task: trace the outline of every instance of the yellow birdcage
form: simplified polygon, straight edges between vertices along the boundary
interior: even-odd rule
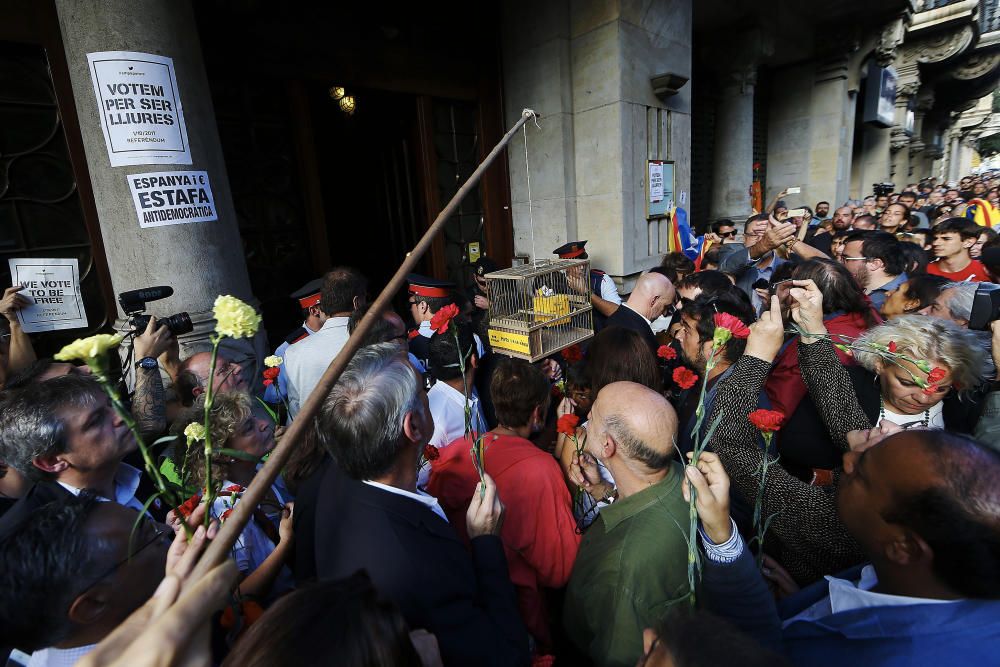
[[[490,301],[488,334],[490,344],[494,351],[533,362],[593,336],[592,307],[590,303],[589,260],[546,260],[486,274],[487,290]]]

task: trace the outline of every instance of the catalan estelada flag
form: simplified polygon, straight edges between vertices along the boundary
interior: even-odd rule
[[[989,201],[982,199],[976,198],[970,200],[967,205],[965,216],[969,219],[974,221],[980,226],[992,228],[1000,222],[1000,213]]]

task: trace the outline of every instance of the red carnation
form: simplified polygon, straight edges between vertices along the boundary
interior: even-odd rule
[[[891,353],[896,353],[897,349],[897,345],[895,341],[890,341],[888,345],[888,351]]]
[[[936,384],[943,380],[947,373],[945,370],[938,367],[934,367],[930,372],[927,378],[927,382],[930,384]]]
[[[272,380],[273,381],[277,379],[280,373],[280,367],[272,367],[264,370],[262,375],[266,379]]]
[[[562,350],[563,359],[568,363],[576,363],[583,359],[583,355],[582,350],[579,345],[575,344]]]
[[[241,486],[237,484],[233,484],[223,489],[223,491],[235,494],[238,493],[242,493],[245,489]]]
[[[201,499],[201,493],[196,493],[178,507],[177,512],[183,517],[188,517],[197,507]]]
[[[682,366],[681,366],[674,369],[672,376],[674,382],[682,389],[689,389],[695,385],[699,378],[699,376],[687,368]]]
[[[661,345],[657,351],[657,357],[667,360],[672,360],[677,358],[677,353],[671,346],[665,345]]]
[[[420,335],[418,330],[414,329],[415,330],[410,330],[407,335],[408,340],[412,340],[418,336],[419,335]]]
[[[758,409],[748,415],[748,419],[757,429],[763,433],[769,433],[779,431],[786,416],[782,412],[772,410]]]
[[[232,513],[234,509],[230,508],[225,511],[220,517],[220,521],[225,522],[228,518]]]
[[[574,436],[579,422],[579,417],[571,412],[560,417],[557,422],[557,432],[570,436]]]
[[[448,331],[448,326],[450,321],[459,314],[459,307],[455,304],[449,304],[438,310],[433,316],[430,322],[430,326],[437,334],[442,334]]]
[[[724,328],[731,332],[733,337],[742,339],[747,338],[750,334],[750,328],[736,317],[727,313],[716,313],[714,316],[714,323],[717,328]]]
[[[429,444],[424,447],[423,454],[424,458],[428,461],[433,461],[438,459],[440,455],[439,448]]]

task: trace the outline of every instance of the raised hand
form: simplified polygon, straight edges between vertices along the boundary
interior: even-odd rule
[[[810,334],[825,335],[827,331],[823,319],[823,295],[814,282],[810,280],[793,280],[789,294],[791,298],[791,314],[794,321],[803,329]],[[817,341],[820,337],[804,336],[802,342],[807,344]]]
[[[696,508],[705,533],[714,544],[722,544],[728,541],[732,535],[732,524],[729,511],[730,495],[730,480],[718,456],[714,453],[705,451],[699,455],[697,467],[689,464],[685,468],[685,478],[682,485],[682,493],[685,500],[689,502],[690,496],[689,485],[693,485],[697,493]],[[691,459],[694,454],[688,453],[687,458]]]
[[[750,335],[747,342],[744,354],[761,359],[766,362],[771,363],[777,355],[784,341],[784,324],[782,318],[780,300],[776,295],[771,295],[770,300],[770,308],[762,313],[759,320],[750,325]]]
[[[467,533],[470,539],[485,535],[499,535],[503,522],[505,509],[497,494],[495,483],[489,475],[484,473],[483,481],[476,485],[466,516],[467,526]]]

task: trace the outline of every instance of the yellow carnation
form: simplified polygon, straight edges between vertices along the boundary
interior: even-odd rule
[[[265,358],[264,363],[265,367],[270,368],[277,367],[283,364],[283,358],[279,356],[275,355],[271,355]]]
[[[203,424],[196,422],[192,422],[185,428],[183,432],[187,439],[188,446],[194,444],[195,442],[205,440],[205,436],[206,432]]]
[[[250,338],[255,335],[262,319],[251,306],[233,296],[226,295],[217,297],[214,306],[214,316],[217,322],[215,330],[218,334],[232,338]]]
[[[109,349],[117,347],[123,338],[119,335],[98,334],[87,338],[78,339],[62,348],[59,352],[54,355],[54,359],[61,361],[69,361],[80,360],[88,363],[104,357]]]

